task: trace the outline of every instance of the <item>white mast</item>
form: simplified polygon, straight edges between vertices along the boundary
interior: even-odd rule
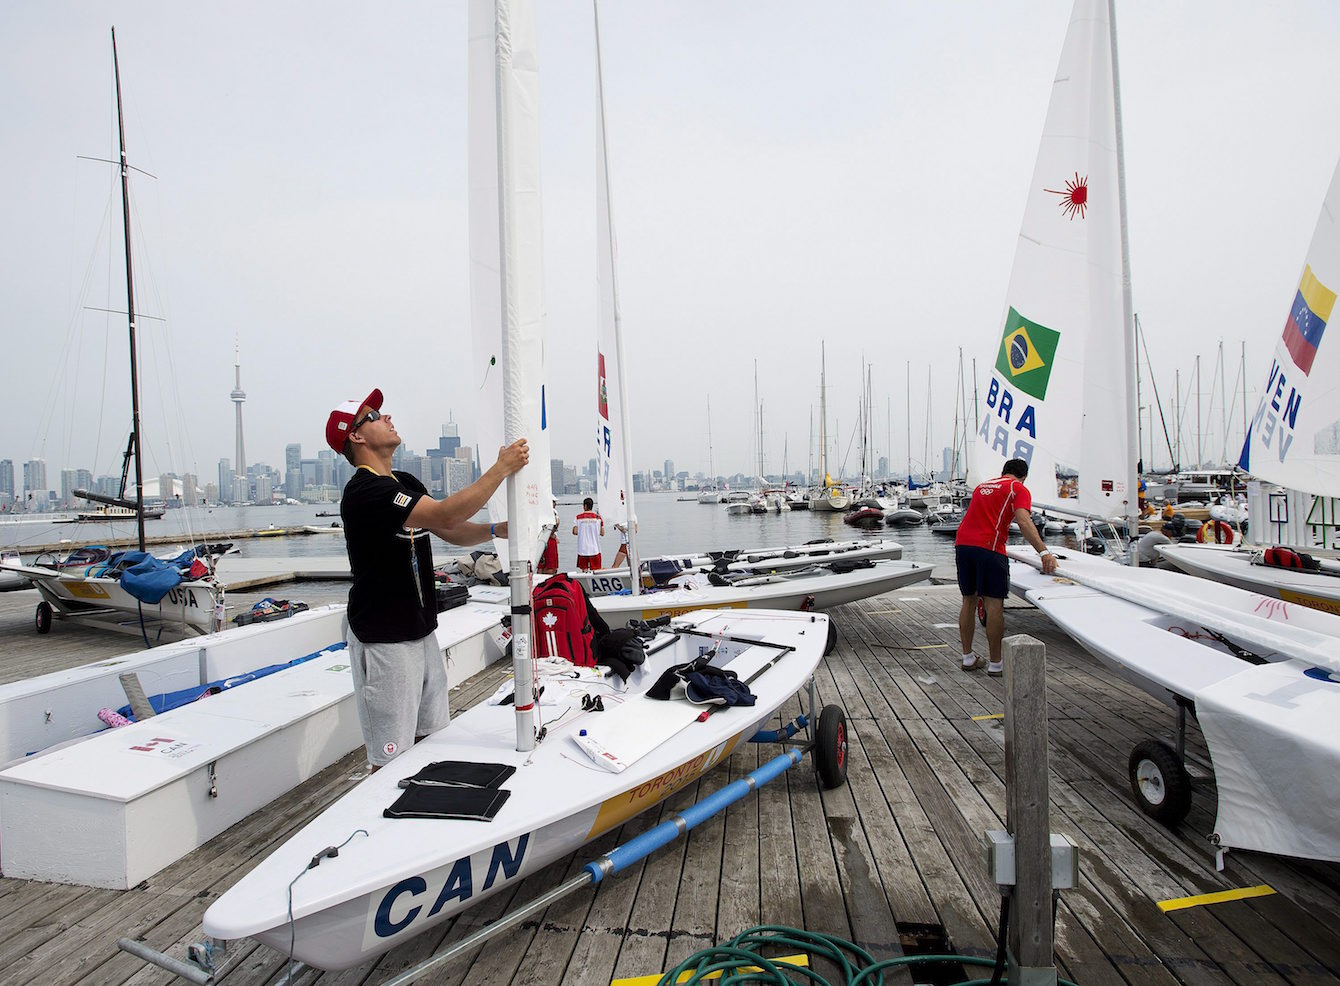
[[[612,304],[616,359],[618,363],[617,381],[622,453],[622,479],[626,493],[625,523],[628,540],[628,552],[631,576],[630,586],[633,596],[641,593],[639,573],[640,559],[636,542],[636,516],[634,508],[631,457],[631,436],[629,422],[624,349],[616,270],[616,247],[613,222],[612,193],[610,187],[603,84],[603,65],[601,57],[598,0],[593,0],[596,56],[598,108],[599,174],[600,182],[596,195],[603,196],[603,212],[598,208],[598,214],[603,216],[605,228],[596,232],[605,242],[598,244],[597,252],[608,249],[608,269],[598,273],[608,275],[609,300]],[[597,262],[599,267],[604,267],[603,258]]]
[[[820,407],[819,484],[822,491],[827,489],[826,446],[826,384],[825,380],[826,366],[825,346],[821,341],[821,382]]]
[[[709,450],[709,479],[712,485],[713,490],[717,490],[716,477],[714,469],[711,430],[710,403],[710,395],[707,396],[707,423]]]
[[[1128,383],[1126,391],[1127,442],[1128,446],[1126,486],[1127,490],[1126,508],[1127,532],[1129,538],[1134,539],[1138,531],[1138,446],[1133,446],[1138,440],[1138,412],[1136,395],[1129,383],[1135,376],[1135,352],[1134,323],[1130,266],[1126,181],[1117,35],[1115,23],[1115,0],[1108,0],[1108,10],[1115,121],[1122,275],[1123,335],[1125,365]],[[1139,565],[1134,551],[1128,553],[1131,565]]]

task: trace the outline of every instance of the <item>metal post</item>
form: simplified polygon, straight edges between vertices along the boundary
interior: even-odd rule
[[[1028,635],[1012,635],[1002,642],[1005,667],[1005,745],[1007,801],[1007,828],[1013,837],[1015,857],[1015,884],[1012,889],[1007,960],[1008,982],[1013,986],[1053,986],[1058,982],[1054,958],[1052,906],[1052,856],[1049,817],[1048,740],[1045,646]]]

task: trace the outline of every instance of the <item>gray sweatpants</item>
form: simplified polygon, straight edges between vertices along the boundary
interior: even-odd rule
[[[347,633],[348,652],[354,681],[356,705],[369,761],[376,766],[385,765],[413,744],[415,737],[427,735],[448,725],[450,719],[446,660],[432,632],[416,641],[392,643],[362,643],[350,629]]]

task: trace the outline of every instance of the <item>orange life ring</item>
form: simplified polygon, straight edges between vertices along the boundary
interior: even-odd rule
[[[1232,527],[1222,520],[1208,520],[1201,525],[1196,537],[1198,543],[1214,543],[1232,545],[1234,538],[1234,533]]]

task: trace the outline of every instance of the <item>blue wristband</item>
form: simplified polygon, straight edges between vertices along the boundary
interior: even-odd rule
[[[496,536],[495,532],[496,524],[490,524],[490,537],[494,537]]]

